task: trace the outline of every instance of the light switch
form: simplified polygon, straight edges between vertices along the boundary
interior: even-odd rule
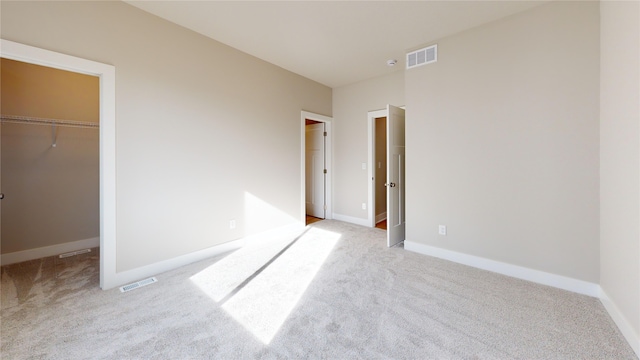
[[[362,166],[362,170],[366,170],[367,166],[366,163],[363,162],[361,166]]]

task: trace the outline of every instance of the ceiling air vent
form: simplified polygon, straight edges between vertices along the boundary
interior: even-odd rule
[[[408,69],[438,61],[437,60],[437,44],[421,49],[417,50],[407,54],[406,60],[407,68]]]

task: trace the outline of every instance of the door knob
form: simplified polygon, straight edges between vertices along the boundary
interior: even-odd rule
[[[397,186],[396,185],[396,184],[392,182],[393,183],[385,183],[384,186],[393,187]]]
[[[0,200],[4,199],[4,194],[2,193],[0,193]]]

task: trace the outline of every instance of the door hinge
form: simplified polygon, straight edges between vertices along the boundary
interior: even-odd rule
[[[327,137],[325,136],[327,136],[327,132],[325,131],[323,134],[323,136]]]
[[[324,174],[327,174],[327,169],[324,169],[323,173],[324,171]]]

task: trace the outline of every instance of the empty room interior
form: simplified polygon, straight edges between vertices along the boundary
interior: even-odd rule
[[[9,359],[283,358],[378,359],[638,359],[640,355],[640,1],[247,1],[1,1],[0,6],[1,134],[0,151],[1,357]]]

